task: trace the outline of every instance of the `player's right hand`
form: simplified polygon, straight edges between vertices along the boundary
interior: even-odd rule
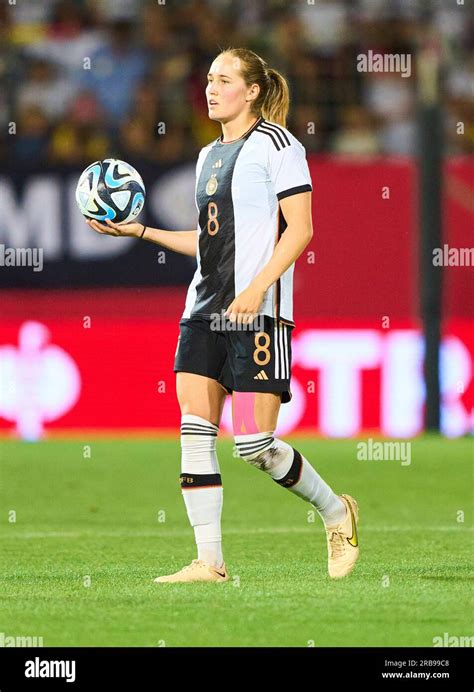
[[[126,237],[140,237],[144,227],[144,224],[135,222],[122,224],[117,224],[107,219],[105,224],[99,222],[95,220],[86,219],[86,223],[94,230],[98,233]]]

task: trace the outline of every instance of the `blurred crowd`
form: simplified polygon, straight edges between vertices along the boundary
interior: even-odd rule
[[[210,64],[221,48],[242,45],[255,51],[288,78],[291,91],[291,108],[288,126],[310,152],[359,155],[416,153],[417,65],[413,58],[410,78],[388,72],[358,72],[357,56],[370,50],[382,54],[410,54],[415,57],[428,21],[421,11],[423,0],[44,0],[20,0],[2,4],[0,14],[0,159],[14,160],[20,165],[63,164],[80,165],[113,155],[139,165],[141,161],[170,163],[194,159],[199,149],[221,133],[219,125],[208,119],[205,95],[206,77]],[[474,131],[469,119],[474,89],[474,60],[472,56],[472,16],[468,0],[463,5],[433,0],[433,44],[443,57],[441,98],[444,112],[446,150],[451,153],[469,153],[474,149]],[[464,135],[459,130],[458,123],[464,123]]]

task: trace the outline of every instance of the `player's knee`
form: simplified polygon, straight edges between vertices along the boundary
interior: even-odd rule
[[[240,457],[261,470],[267,472],[276,482],[285,487],[293,487],[300,479],[303,460],[301,454],[285,441],[273,437],[273,433],[261,433],[256,435],[243,435],[235,436],[236,447]]]
[[[263,451],[257,453],[251,454],[239,454],[239,456],[247,462],[263,471],[269,471],[272,466],[273,459],[276,452],[274,448],[270,447]]]
[[[183,450],[187,449],[191,452],[198,454],[214,451],[216,446],[216,440],[219,428],[209,420],[194,414],[183,414],[181,418],[181,446]]]
[[[278,447],[272,432],[249,435],[234,435],[236,449],[240,458],[263,471],[270,471],[274,464],[275,460],[279,453]]]

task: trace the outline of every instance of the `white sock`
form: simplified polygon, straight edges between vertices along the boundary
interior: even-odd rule
[[[314,506],[327,527],[343,521],[346,515],[346,508],[344,503],[333,491],[312,466],[305,457],[287,443],[273,436],[273,431],[244,435],[236,435],[235,440],[238,451],[245,460],[266,472],[278,483]]]
[[[221,517],[223,501],[223,491],[218,461],[215,448],[218,427],[198,416],[184,413],[181,420],[181,440],[182,458],[180,482],[181,480],[182,493],[190,523],[193,528],[198,552],[198,559],[219,568],[223,564],[221,526]]]
[[[344,503],[340,498],[322,478],[304,456],[300,455],[302,463],[300,478],[294,486],[289,489],[297,495],[310,502],[318,512],[326,526],[330,526],[341,523],[346,516],[347,509]]]

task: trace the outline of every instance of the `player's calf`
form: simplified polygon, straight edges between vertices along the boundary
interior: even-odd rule
[[[279,484],[313,505],[320,515],[326,525],[332,525],[344,520],[346,513],[345,503],[332,490],[303,455],[287,443],[273,436],[273,431],[243,435],[235,435],[235,444],[240,456],[249,463],[267,473]]]

